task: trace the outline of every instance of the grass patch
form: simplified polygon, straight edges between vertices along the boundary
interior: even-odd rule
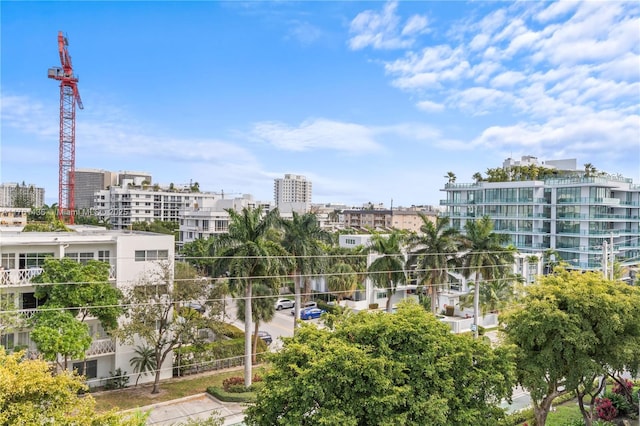
[[[136,408],[207,392],[207,388],[212,386],[222,388],[222,383],[224,379],[234,376],[243,375],[243,367],[222,372],[211,372],[185,377],[169,379],[160,383],[160,393],[151,395],[152,385],[148,384],[111,391],[99,392],[92,395],[96,401],[96,409],[101,412],[113,409],[124,410]],[[264,375],[266,367],[253,368],[254,374]]]
[[[578,419],[582,419],[582,415],[578,406],[576,405],[575,400],[567,404],[555,407],[555,411],[549,413],[547,418],[546,425],[549,426],[563,426],[569,422]]]

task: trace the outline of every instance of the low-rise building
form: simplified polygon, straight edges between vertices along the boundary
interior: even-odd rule
[[[32,317],[41,303],[35,296],[35,288],[32,279],[41,273],[46,258],[71,258],[81,263],[92,259],[108,262],[110,266],[109,282],[114,286],[123,289],[135,283],[145,275],[158,270],[158,262],[174,262],[174,238],[170,235],[123,231],[108,231],[101,228],[84,226],[71,226],[74,232],[21,232],[0,230],[0,295],[10,304],[15,306],[15,313],[25,319]],[[102,378],[108,378],[111,372],[121,367],[122,371],[131,371],[130,360],[135,355],[133,347],[121,343],[107,334],[97,318],[87,318],[87,322],[93,340],[84,360],[74,360],[69,363],[70,368],[82,368],[90,386],[104,385]],[[37,349],[30,337],[30,328],[4,330],[0,329],[0,344],[10,350],[18,346],[27,349],[31,355],[37,354]],[[170,378],[172,357],[169,356],[161,374],[161,378]],[[141,376],[140,382],[153,381],[152,375]]]
[[[27,217],[31,209],[29,208],[5,207],[0,207],[0,226],[6,227],[9,226],[25,226],[27,223]]]

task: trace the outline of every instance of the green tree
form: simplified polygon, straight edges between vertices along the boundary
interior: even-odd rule
[[[483,178],[481,173],[480,172],[476,172],[472,175],[472,179],[473,179],[475,183],[479,183],[479,182],[483,181]]]
[[[319,272],[322,261],[322,255],[325,253],[323,243],[327,243],[331,241],[329,234],[321,228],[319,223],[315,214],[311,213],[300,215],[294,212],[291,220],[282,220],[281,223],[284,233],[281,244],[284,248],[293,258],[292,262],[294,266],[294,287],[295,303],[294,312],[295,318],[299,318],[299,312],[301,304],[301,285],[304,280],[305,283],[305,299],[307,298],[306,283],[306,277],[311,274]],[[297,320],[293,325],[297,324]]]
[[[270,356],[272,367],[264,379],[264,387],[259,391],[256,404],[248,408],[245,422],[249,425],[302,424],[307,425],[429,425],[434,426],[457,425],[495,426],[505,414],[498,406],[500,400],[509,396],[515,380],[513,356],[507,347],[492,348],[486,343],[461,335],[451,334],[448,327],[414,303],[401,303],[395,316],[384,313],[361,313],[345,317],[335,323],[335,330],[320,329],[310,325],[303,325],[293,338],[286,339],[282,350]]]
[[[456,181],[456,174],[451,171],[449,171],[444,177],[447,179],[449,184],[455,183]]]
[[[203,299],[206,295],[206,289],[198,279],[192,267],[184,262],[177,262],[174,269],[171,263],[162,262],[157,264],[157,270],[149,273],[129,288],[125,295],[125,304],[130,307],[125,314],[126,319],[116,332],[117,336],[127,343],[131,344],[139,339],[153,349],[156,368],[152,393],[158,393],[162,367],[169,354],[184,344],[195,342],[197,338],[197,330],[206,326],[206,319],[199,313],[185,306],[192,301]]]
[[[344,297],[350,297],[358,287],[359,281],[358,277],[353,268],[350,264],[343,262],[338,262],[329,267],[329,272],[326,278],[327,289],[330,291],[332,295],[336,296],[338,304]]]
[[[99,319],[106,331],[111,331],[117,327],[117,319],[123,312],[120,303],[122,296],[122,292],[109,282],[109,274],[110,264],[90,259],[85,265],[69,258],[56,259],[46,258],[43,267],[43,272],[31,281],[36,283],[35,292],[36,299],[46,300],[43,307],[58,307],[67,309],[82,322],[90,315]]]
[[[435,225],[425,214],[419,213],[423,222],[420,228],[421,233],[412,235],[408,238],[407,245],[409,250],[408,267],[414,270],[418,280],[419,285],[428,287],[431,301],[431,313],[436,313],[439,294],[442,288],[449,280],[448,270],[456,262],[456,255],[460,247],[460,235],[457,229],[449,227],[449,217],[443,216],[436,217]]]
[[[253,287],[253,298],[251,299],[254,328],[252,347],[252,363],[256,364],[257,360],[256,354],[258,345],[258,332],[261,323],[270,322],[276,314],[275,303],[276,298],[273,291],[275,286],[268,282],[256,282]],[[241,298],[236,301],[237,313],[237,318],[241,321],[245,321],[245,299]]]
[[[273,230],[279,218],[277,208],[263,216],[261,208],[252,209],[245,208],[239,213],[231,209],[227,210],[230,217],[229,231],[217,238],[213,247],[215,251],[214,271],[219,275],[229,276],[229,286],[234,293],[244,293],[245,300],[251,300],[253,296],[253,283],[256,277],[278,276],[289,270],[289,266],[285,264],[284,259],[288,254],[276,240]],[[251,303],[245,303],[245,346],[244,369],[245,386],[250,387],[252,379],[251,344],[251,320],[253,316]]]
[[[63,371],[53,376],[46,361],[25,359],[22,353],[7,354],[0,346],[0,426],[17,425],[110,426],[144,426],[148,415],[142,415],[138,412],[128,416],[124,416],[112,411],[101,413],[96,412],[95,401],[91,395],[80,396],[79,393],[87,390],[80,377],[68,371]]]
[[[479,283],[480,287],[479,292],[479,309],[483,316],[490,312],[498,312],[508,306],[513,301],[515,297],[514,278],[508,277],[491,280],[488,282],[482,281]],[[469,285],[472,289],[473,293],[462,296],[460,305],[462,308],[473,307],[474,303],[475,283]]]
[[[135,356],[130,359],[130,364],[138,375],[136,379],[135,386],[137,386],[139,380],[142,375],[146,375],[148,373],[155,373],[156,369],[157,369],[155,353],[154,349],[148,346],[138,346],[134,350]]]
[[[640,289],[620,282],[605,280],[600,273],[576,271],[557,269],[555,274],[542,277],[537,285],[532,285],[525,288],[527,294],[519,307],[501,317],[505,325],[506,340],[517,347],[518,381],[531,393],[537,425],[544,425],[553,400],[559,396],[571,391],[576,392],[585,423],[590,426],[594,417],[594,400],[604,384],[596,379],[606,374],[613,376],[615,372],[630,371],[635,375],[640,365]]]
[[[87,324],[79,321],[68,311],[62,310],[44,310],[36,313],[32,318],[32,323],[33,328],[30,334],[31,339],[35,342],[39,352],[43,355],[44,359],[51,361],[55,361],[58,367],[66,370],[68,367],[68,359],[84,359],[85,353],[91,345],[92,338],[89,334],[89,330]],[[60,363],[59,354],[63,361]]]
[[[397,286],[406,282],[406,274],[404,269],[405,261],[402,251],[402,245],[404,241],[404,234],[399,231],[394,230],[391,234],[385,235],[375,232],[371,238],[370,245],[367,249],[369,253],[374,253],[376,257],[371,263],[367,269],[368,274],[371,280],[376,287],[386,290],[387,296],[386,308],[387,312],[391,312],[392,308],[391,299]]]
[[[489,281],[504,277],[507,273],[514,260],[513,255],[515,249],[503,246],[511,240],[508,235],[493,232],[493,222],[487,215],[474,221],[466,221],[465,226],[465,239],[464,244],[466,251],[462,257],[463,273],[466,278],[474,276],[474,337],[478,337],[480,291],[480,280]]]
[[[206,238],[208,239],[198,238],[191,242],[185,243],[181,249],[180,253],[185,261],[193,265],[202,273],[206,275],[212,275],[213,260],[210,254],[212,252],[215,241],[213,237]]]

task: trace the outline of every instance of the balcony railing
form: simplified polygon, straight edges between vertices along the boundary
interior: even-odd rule
[[[11,287],[32,286],[32,279],[44,272],[42,268],[30,268],[28,269],[10,269],[6,270],[4,269],[0,270],[0,287]],[[116,269],[115,265],[110,265],[109,272],[109,280],[115,280],[117,277]]]
[[[87,356],[93,356],[110,354],[115,353],[115,340],[108,338],[104,339],[93,340],[90,347],[86,352]]]

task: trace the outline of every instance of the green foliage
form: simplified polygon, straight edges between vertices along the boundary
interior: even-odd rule
[[[156,220],[152,222],[140,221],[142,222],[133,222],[131,225],[131,230],[158,233],[171,235],[175,235],[179,229],[179,223],[176,221],[166,221]]]
[[[105,380],[105,384],[104,386],[106,390],[120,389],[124,388],[128,386],[129,378],[126,371],[122,372],[121,368],[118,368],[114,371],[109,371],[109,377]]]
[[[462,425],[495,426],[504,416],[504,411],[498,407],[499,401],[509,396],[515,381],[513,358],[508,347],[492,349],[489,345],[465,336],[452,335],[447,327],[415,303],[401,303],[396,314],[360,312],[337,323],[333,331],[304,324],[292,338],[285,341],[283,350],[269,356],[272,366],[264,378],[264,388],[258,392],[256,404],[248,408],[245,422],[249,425],[299,424],[382,425],[396,424],[411,425]]]
[[[237,365],[241,365],[245,347],[244,334],[239,337],[231,340],[223,340],[207,343],[203,343],[176,348],[174,352],[174,357],[179,357],[179,362],[174,360],[174,365],[180,368],[181,372],[188,372],[194,370],[201,371],[220,368]],[[258,362],[262,361],[268,349],[265,343],[259,338],[257,344],[256,356]]]
[[[24,359],[22,353],[7,354],[0,347],[0,425],[5,426],[13,425],[112,426],[144,426],[147,416],[138,414],[123,416],[115,412],[96,413],[94,399],[89,395],[78,396],[87,389],[81,377],[64,370],[53,376],[46,361]]]
[[[397,286],[406,283],[406,278],[404,256],[402,250],[402,246],[405,241],[405,237],[404,233],[394,230],[390,235],[384,235],[380,233],[374,232],[370,241],[371,245],[366,249],[370,252],[378,255],[369,266],[367,270],[369,276],[372,282],[377,288],[384,289],[387,294],[386,311],[391,313],[391,299]]]
[[[130,359],[130,365],[134,368],[134,372],[138,374],[136,379],[135,386],[137,386],[139,380],[142,375],[146,375],[148,373],[152,373],[157,369],[155,352],[153,348],[146,346],[138,346],[134,350],[135,355]]]
[[[64,359],[64,365],[59,365],[66,369],[66,363],[69,358],[74,359],[83,359],[85,351],[89,349],[92,340],[89,334],[89,329],[87,324],[76,320],[70,312],[62,310],[48,310],[36,313],[32,318],[33,328],[30,335],[31,339],[36,343],[38,349],[46,360],[51,361],[56,361],[59,353]]]
[[[252,382],[253,382],[252,386],[248,388],[245,387],[244,382],[244,378],[237,376],[233,376],[223,380],[223,388],[225,392],[232,393],[238,393],[251,392],[256,390],[260,386],[256,386],[257,383],[262,382],[262,377],[256,374],[253,378]]]
[[[216,386],[210,386],[205,390],[210,394],[221,401],[228,402],[256,402],[256,393],[251,391],[242,393],[234,393],[223,391],[225,390],[221,388]]]
[[[73,232],[73,230],[69,228],[62,221],[55,219],[50,222],[35,222],[29,223],[23,227],[22,232]]]
[[[117,321],[123,310],[120,304],[122,294],[119,289],[109,283],[109,263],[91,260],[84,264],[80,263],[68,258],[59,259],[47,258],[44,264],[42,273],[33,279],[33,283],[42,283],[46,285],[36,285],[35,295],[39,299],[46,299],[45,307],[59,307],[66,308],[75,316],[79,316],[81,321],[89,315],[97,317],[107,331],[117,328]]]

